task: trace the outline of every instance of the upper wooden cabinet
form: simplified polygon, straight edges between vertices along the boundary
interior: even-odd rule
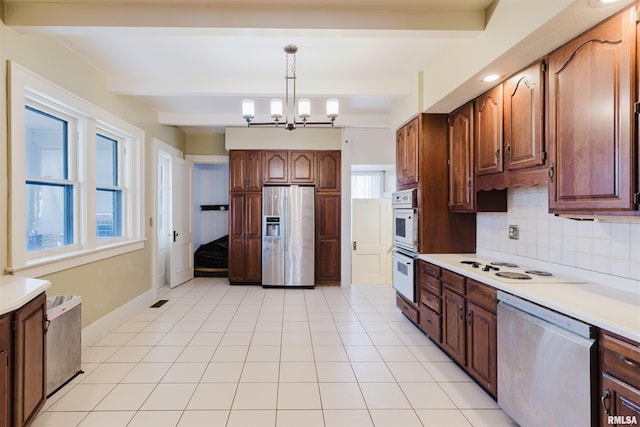
[[[289,151],[263,151],[263,171],[264,173],[263,184],[285,184],[289,182],[288,170],[289,164]]]
[[[319,151],[316,153],[317,165],[316,192],[341,192],[341,158],[340,151],[336,150],[335,151],[329,150],[327,151]]]
[[[502,172],[503,170],[503,88],[501,84],[475,99],[475,106],[474,128],[475,136],[475,175],[483,175]]]
[[[549,194],[549,208],[551,212],[560,213],[611,211],[627,211],[635,209],[634,196],[636,189],[637,136],[634,131],[635,122],[633,112],[634,102],[636,98],[636,31],[632,8],[620,13],[569,42],[549,55],[548,140],[550,147]]]
[[[262,163],[259,151],[247,150],[231,150],[229,154],[229,184],[230,192],[262,192]]]
[[[473,133],[473,102],[470,102],[450,113],[448,126],[449,152],[448,160],[449,166],[449,210],[457,212],[475,212],[475,207]]]
[[[407,188],[418,183],[419,179],[418,153],[419,151],[419,117],[417,117],[396,131],[396,167],[397,189]]]
[[[516,170],[543,165],[545,161],[544,130],[544,87],[546,62],[540,61],[528,67],[510,78],[503,83],[503,104],[504,118],[503,122],[504,134],[504,162],[507,170]]]
[[[291,151],[289,155],[290,157],[290,182],[296,184],[315,184],[315,179],[316,161],[315,157],[316,155],[315,151]]]

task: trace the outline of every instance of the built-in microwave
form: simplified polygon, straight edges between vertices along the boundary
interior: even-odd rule
[[[393,217],[393,232],[394,246],[416,253],[418,252],[418,210],[416,206],[416,189],[395,192],[392,197]]]

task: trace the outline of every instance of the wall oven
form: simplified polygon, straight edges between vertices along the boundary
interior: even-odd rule
[[[393,262],[392,279],[393,287],[408,300],[415,303],[417,298],[415,279],[415,261],[418,256],[418,220],[417,197],[415,189],[394,192],[392,196],[393,218],[393,239],[394,249],[392,255]]]
[[[394,246],[414,253],[418,253],[418,215],[416,191],[415,189],[394,192],[392,196],[393,220],[393,238]]]

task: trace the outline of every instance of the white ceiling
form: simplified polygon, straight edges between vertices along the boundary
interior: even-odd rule
[[[297,58],[297,95],[312,98],[312,119],[323,120],[324,98],[339,97],[341,104],[337,125],[359,127],[395,127],[416,111],[447,112],[490,87],[477,78],[483,71],[514,72],[630,2],[625,0],[615,5],[591,7],[588,0],[327,0],[320,3],[302,0],[196,0],[185,2],[171,0],[5,0],[5,23],[20,32],[51,35],[106,74],[111,92],[141,98],[158,112],[159,123],[179,126],[188,132],[204,132],[242,124],[240,100],[249,97],[256,100],[256,121],[268,120],[268,99],[283,96],[285,67],[284,46],[292,43],[299,47]]]

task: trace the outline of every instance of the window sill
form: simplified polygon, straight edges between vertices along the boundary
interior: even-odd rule
[[[110,245],[90,250],[82,250],[49,257],[45,257],[30,261],[26,265],[17,267],[9,266],[5,269],[5,273],[37,278],[49,274],[72,268],[131,252],[143,249],[145,244],[145,240],[134,240]]]

